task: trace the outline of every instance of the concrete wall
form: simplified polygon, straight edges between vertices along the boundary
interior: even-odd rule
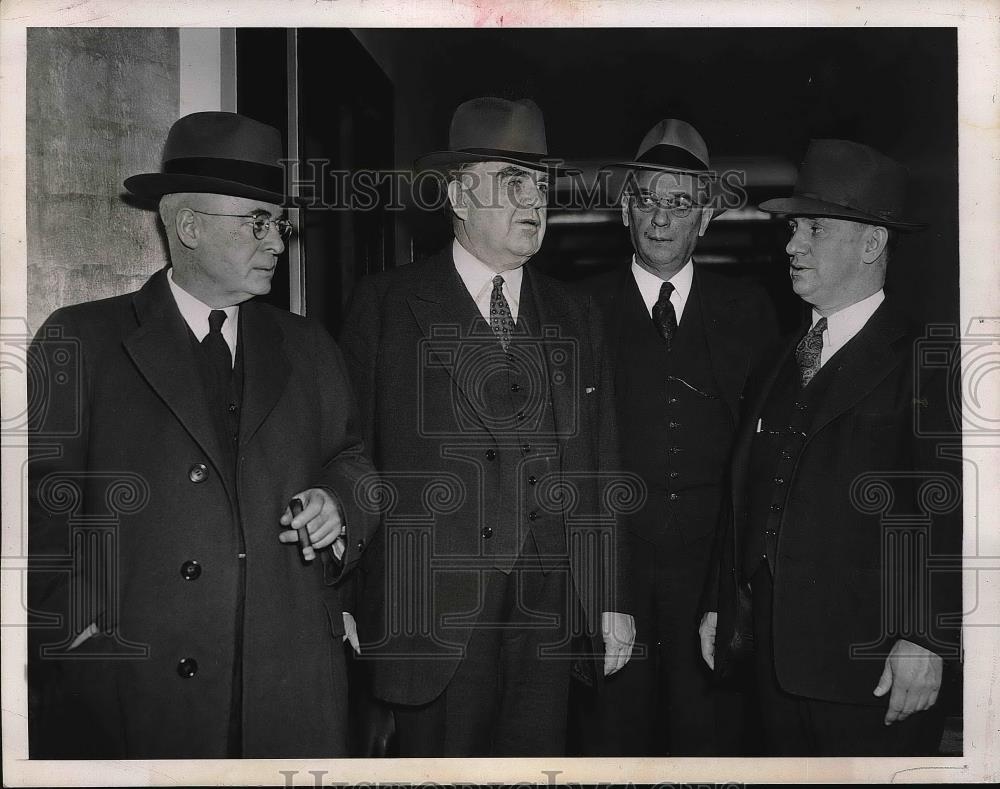
[[[33,331],[55,307],[123,293],[138,288],[149,275],[167,263],[165,250],[153,211],[138,210],[122,200],[122,180],[130,174],[157,171],[167,130],[178,114],[179,81],[177,29],[113,29],[36,28],[27,30],[27,168],[28,318]]]

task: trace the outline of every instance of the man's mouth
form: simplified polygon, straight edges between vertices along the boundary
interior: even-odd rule
[[[522,224],[529,225],[536,228],[540,225],[540,221],[538,219],[531,217],[526,217],[517,220],[517,224]]]

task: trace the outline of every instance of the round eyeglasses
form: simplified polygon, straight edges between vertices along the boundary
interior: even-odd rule
[[[293,231],[293,224],[286,218],[273,218],[266,214],[259,214],[239,215],[207,212],[194,209],[189,209],[197,213],[212,216],[239,218],[251,220],[253,236],[258,240],[264,240],[269,233],[272,225],[274,226],[282,240],[289,238]]]
[[[648,213],[660,208],[666,210],[673,216],[680,218],[688,216],[691,212],[694,206],[692,199],[686,195],[677,195],[661,198],[647,192],[640,193],[631,195],[631,201],[638,210],[644,213]]]

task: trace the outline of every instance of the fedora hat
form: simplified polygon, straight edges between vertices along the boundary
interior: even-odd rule
[[[710,172],[709,154],[705,141],[696,129],[684,120],[669,118],[660,121],[647,133],[640,144],[635,158],[628,162],[618,162],[608,166],[613,168],[658,170],[675,172],[704,174]]]
[[[922,229],[927,225],[904,218],[907,171],[902,165],[868,146],[851,141],[831,139],[819,139],[810,141],[791,197],[767,200],[759,206],[762,211],[779,214],[840,218],[905,231]]]
[[[448,149],[433,152],[418,158],[414,164],[416,170],[442,170],[455,165],[485,161],[499,161],[513,163],[529,169],[563,172],[548,155],[542,112],[535,102],[529,99],[508,100],[494,97],[481,97],[464,102],[455,110],[450,124]]]
[[[280,164],[283,154],[281,136],[276,128],[235,113],[221,112],[200,112],[183,116],[171,126],[164,148],[161,172],[135,175],[126,179],[123,184],[132,193],[145,198],[158,198],[166,194],[180,192],[212,193],[260,200],[281,205],[286,202],[284,171]]]

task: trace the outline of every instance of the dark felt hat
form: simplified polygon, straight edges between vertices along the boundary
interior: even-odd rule
[[[280,161],[284,158],[280,132],[275,128],[238,114],[225,112],[200,112],[183,116],[172,125],[164,147],[161,172],[130,176],[124,182],[125,187],[134,194],[147,198],[158,198],[166,194],[181,192],[210,193],[242,197],[278,204],[286,203],[285,176]]]
[[[441,170],[461,164],[485,161],[499,161],[513,163],[529,169],[556,171],[562,171],[548,155],[543,117],[540,108],[530,99],[509,100],[492,97],[481,97],[464,102],[455,111],[450,125],[448,149],[429,153],[417,159],[414,166],[418,170]]]
[[[927,225],[904,217],[907,176],[905,167],[868,146],[850,141],[830,139],[818,139],[810,142],[791,197],[767,200],[758,207],[763,211],[778,214],[840,218],[905,231],[919,230]]]

